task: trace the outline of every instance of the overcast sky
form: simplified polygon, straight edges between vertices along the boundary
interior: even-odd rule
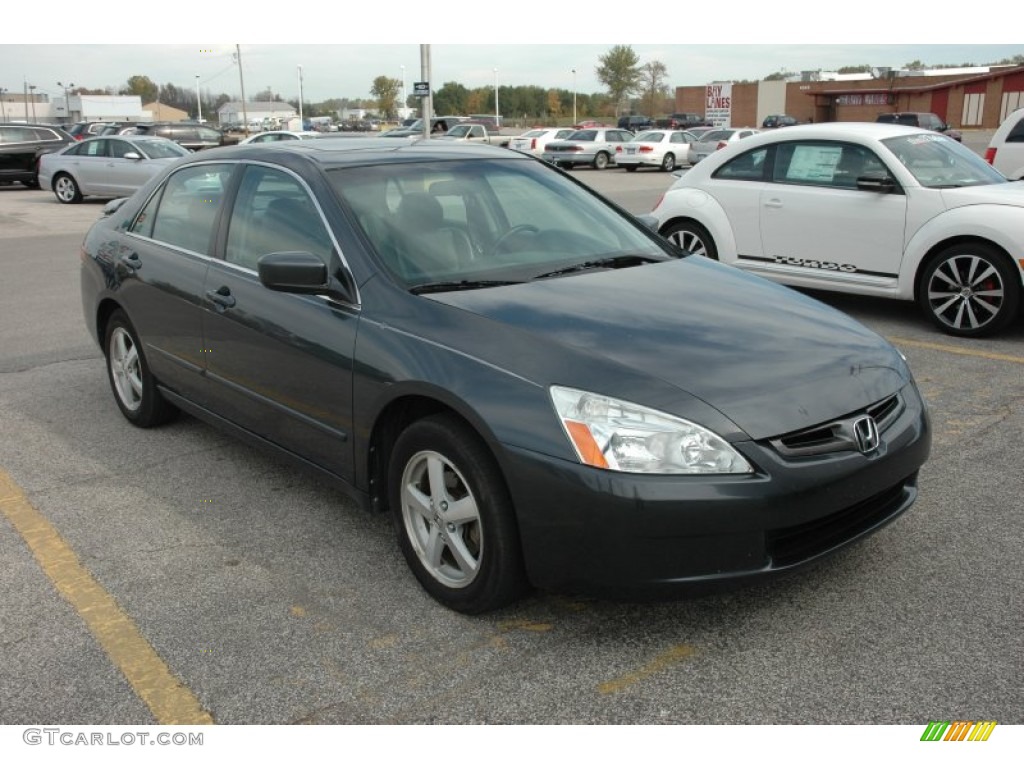
[[[637,14],[656,22],[655,4],[632,5],[570,30],[584,12],[575,4],[493,0],[417,3],[401,0],[352,7],[349,0],[295,6],[296,10],[265,12],[254,1],[230,3],[186,15],[180,7],[146,5],[90,6],[58,0],[62,14],[45,13],[45,22],[24,2],[5,9],[0,38],[0,87],[22,92],[26,81],[41,91],[60,95],[59,81],[92,88],[122,87],[131,75],[144,75],[159,83],[195,88],[197,74],[203,92],[239,94],[239,73],[232,56],[240,44],[247,95],[269,88],[287,98],[297,98],[300,65],[305,100],[314,102],[334,97],[366,98],[374,77],[385,75],[411,83],[420,79],[420,42],[431,42],[434,88],[453,80],[466,86],[523,85],[573,89],[585,94],[605,90],[594,75],[599,57],[616,44],[631,45],[643,63],[656,60],[666,65],[671,86],[698,85],[714,80],[757,79],[779,70],[818,70],[858,64],[897,67],[916,59],[929,64],[985,63],[1024,53],[1024,43],[963,43],[952,40],[956,25],[942,24],[934,13],[934,30],[921,26],[920,4],[908,4],[905,20],[891,6],[871,20],[871,3],[855,6],[866,18],[853,19],[848,5],[843,24],[798,9],[802,5],[820,9],[820,5],[787,0],[770,4],[771,12],[744,21],[744,13],[676,12],[678,32],[666,20],[658,37],[637,33]],[[203,35],[236,42],[179,43]],[[26,28],[40,33],[35,42],[20,37]],[[91,19],[107,18],[118,22],[96,26]],[[102,7],[112,12],[87,14],[85,9]],[[986,36],[1015,32],[1007,30],[986,30]],[[857,33],[871,42],[849,41]]]

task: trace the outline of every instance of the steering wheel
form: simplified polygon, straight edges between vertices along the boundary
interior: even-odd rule
[[[529,224],[520,224],[512,227],[500,236],[498,238],[492,246],[491,253],[495,254],[499,253],[503,244],[511,237],[516,234],[527,232],[532,234],[536,234],[540,231],[536,226]]]

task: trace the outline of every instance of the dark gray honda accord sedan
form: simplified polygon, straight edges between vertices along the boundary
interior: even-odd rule
[[[685,255],[625,212],[551,166],[516,152],[426,140],[410,144],[376,139],[323,139],[210,150],[178,161],[125,201],[113,201],[85,239],[81,280],[86,325],[103,349],[116,404],[131,424],[152,428],[182,410],[334,477],[360,504],[392,514],[400,548],[422,586],[445,606],[471,614],[515,601],[529,586],[621,597],[670,596],[707,584],[734,583],[795,569],[875,531],[905,511],[915,499],[918,471],[930,452],[927,412],[903,356],[879,336],[816,300],[705,258]]]

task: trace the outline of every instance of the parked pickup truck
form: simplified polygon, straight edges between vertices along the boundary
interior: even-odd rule
[[[489,133],[483,125],[474,123],[462,123],[451,128],[444,134],[435,138],[451,141],[470,143],[483,143],[507,147],[512,137],[494,133]]]

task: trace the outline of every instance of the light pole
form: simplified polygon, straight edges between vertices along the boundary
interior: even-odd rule
[[[577,123],[577,90],[576,69],[574,68],[572,69],[573,81],[573,126],[575,127]]]
[[[498,72],[497,68],[494,68],[495,84],[495,131],[500,130],[499,94],[498,77]]]
[[[405,110],[407,106],[407,94],[406,89],[405,66],[400,64],[401,74],[401,91],[402,95],[400,116],[404,116],[406,114]]]
[[[28,86],[30,93],[32,105],[32,122],[35,123],[36,119],[35,101],[34,92],[37,86],[31,85]]]
[[[5,101],[4,94],[8,92],[9,89],[4,87],[5,88],[0,88],[0,113],[4,122],[8,121],[7,120],[6,111],[4,104]]]
[[[298,65],[298,75],[299,97],[299,115],[300,125],[299,130],[304,130],[303,107],[303,78],[302,65]]]
[[[65,118],[70,122],[71,120],[71,113],[69,101],[69,89],[76,85],[72,82],[66,85],[59,81],[56,84],[60,87],[64,89]]]
[[[200,74],[195,74],[196,84],[197,110],[197,122],[202,123],[203,121],[201,108],[200,87]]]

